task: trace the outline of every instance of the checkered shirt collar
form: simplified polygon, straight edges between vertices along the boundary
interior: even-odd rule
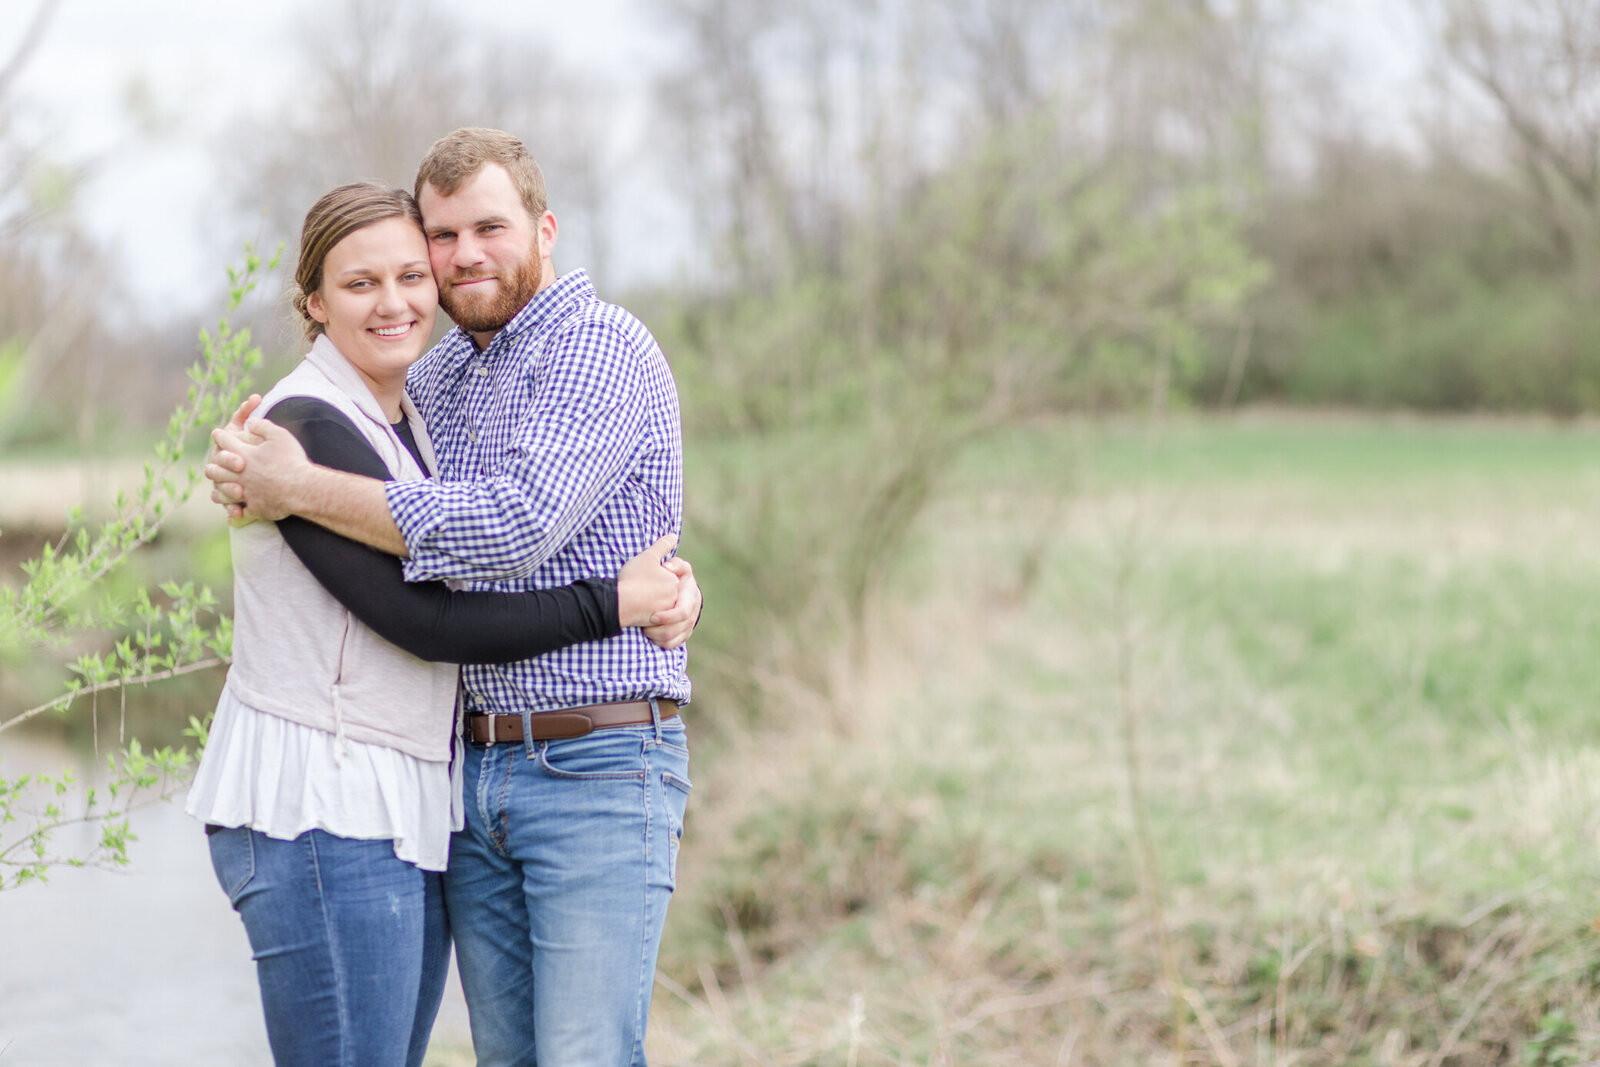
[[[484,354],[491,359],[518,346],[523,334],[537,334],[546,325],[560,320],[576,302],[597,299],[596,291],[585,270],[579,268],[557,278],[555,282],[539,292],[511,318],[498,333]],[[452,376],[461,374],[478,351],[469,334],[458,325],[442,338],[436,348],[436,353],[445,357],[448,371]]]

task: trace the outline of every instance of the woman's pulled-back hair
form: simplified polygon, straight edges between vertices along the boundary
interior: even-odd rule
[[[340,186],[323,195],[309,210],[303,224],[292,305],[301,317],[306,338],[313,341],[324,327],[309,314],[306,299],[322,285],[324,264],[331,250],[350,233],[390,218],[405,217],[421,228],[421,217],[414,198],[407,191],[376,182],[360,182]]]

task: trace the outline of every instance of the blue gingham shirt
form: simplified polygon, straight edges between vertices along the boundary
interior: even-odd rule
[[[582,577],[616,574],[624,562],[664,534],[680,530],[682,511],[681,436],[676,388],[661,350],[645,326],[624,309],[601,301],[584,271],[564,275],[534,297],[480,353],[468,335],[457,326],[411,369],[406,387],[424,418],[439,462],[436,479],[386,483],[387,501],[412,557],[404,565],[407,580],[459,579],[470,589],[516,591],[562,585]],[[511,665],[466,665],[462,674],[468,704],[482,710],[509,714],[658,696],[688,702],[687,651],[660,649],[632,628],[611,639],[589,642]]]

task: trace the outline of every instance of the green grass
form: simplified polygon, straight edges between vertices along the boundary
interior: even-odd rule
[[[1559,1064],[1600,1057],[1600,623],[1600,431],[1586,424],[1252,414],[1241,418],[1039,425],[973,444],[946,473],[859,631],[840,606],[838,548],[860,541],[850,523],[883,479],[874,448],[843,436],[690,442],[692,520],[684,547],[707,591],[707,613],[694,645],[695,793],[652,1018],[651,1061],[660,1064]],[[139,735],[158,736],[162,714],[210,707],[215,679],[134,696],[128,718]],[[216,536],[200,547],[165,541],[146,562],[166,577],[174,558],[226,571]],[[435,1062],[470,1062],[468,1051],[438,1049]],[[0,690],[29,680],[13,663]]]
[[[970,450],[956,473],[963,485],[989,479],[998,467],[1029,476],[1047,476],[1066,458],[1103,484],[1124,484],[1132,480],[1166,483],[1197,480],[1214,487],[1263,482],[1298,483],[1323,489],[1366,491],[1405,484],[1477,482],[1511,488],[1529,480],[1551,489],[1569,478],[1600,479],[1600,427],[1590,422],[1563,422],[1541,419],[1425,419],[1406,416],[1302,415],[1285,412],[1225,419],[1178,416],[1157,424],[1135,420],[1111,420],[1085,424],[1053,424],[1017,429],[989,439]]]
[[[718,725],[715,692],[700,692],[692,721],[703,730],[682,880],[669,925],[652,1039],[659,1063],[1420,1063],[1573,1062],[1600,1054],[1595,887],[1600,881],[1600,551],[1600,439],[1591,428],[1540,423],[1262,417],[1166,425],[1042,426],[973,448],[951,474],[877,615],[869,654],[835,689],[834,708],[780,700],[756,724]]]

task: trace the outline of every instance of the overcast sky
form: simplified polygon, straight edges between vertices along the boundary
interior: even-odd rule
[[[291,93],[295,35],[313,31],[318,20],[304,14],[319,5],[233,0],[60,0],[60,8],[19,86],[30,114],[45,124],[61,158],[93,160],[95,173],[80,202],[81,215],[107,243],[130,289],[147,308],[161,301],[176,312],[205,310],[216,298],[225,265],[251,233],[207,233],[218,224],[223,198],[212,189],[215,142],[220,132],[241,119],[271,110]],[[558,58],[611,79],[623,96],[643,108],[649,72],[660,65],[660,36],[641,24],[633,0],[585,0],[579,4],[529,1],[479,7],[514,32],[541,36]],[[1351,71],[1375,114],[1396,103],[1396,81],[1408,72],[1407,19],[1387,0],[1313,0],[1314,31],[1350,54]],[[627,193],[613,199],[619,210],[636,213],[622,232],[648,232],[659,242],[667,207]],[[0,27],[0,55],[8,55],[35,6],[34,0],[0,0],[9,16]],[[135,121],[127,103],[132,86],[138,86],[158,124],[156,136]],[[624,253],[614,265],[619,285],[640,279]],[[651,259],[656,264],[689,256],[687,246],[664,258],[658,245]]]
[[[292,92],[294,37],[316,25],[293,15],[319,6],[259,0],[60,0],[59,10],[18,85],[28,114],[44,127],[59,159],[89,159],[95,170],[79,202],[81,216],[104,239],[135,296],[145,303],[164,301],[176,311],[203,310],[216,299],[227,262],[253,233],[213,234],[224,199],[212,187],[217,136],[240,119],[269,112]],[[584,0],[582,4],[530,2],[488,5],[511,32],[542,38],[559,58],[601,74],[641,101],[643,86],[625,81],[651,62],[652,35],[640,30],[631,0]],[[10,55],[36,0],[1,0],[8,17],[0,22],[0,55]],[[157,123],[140,125],[128,103],[134,86]]]

